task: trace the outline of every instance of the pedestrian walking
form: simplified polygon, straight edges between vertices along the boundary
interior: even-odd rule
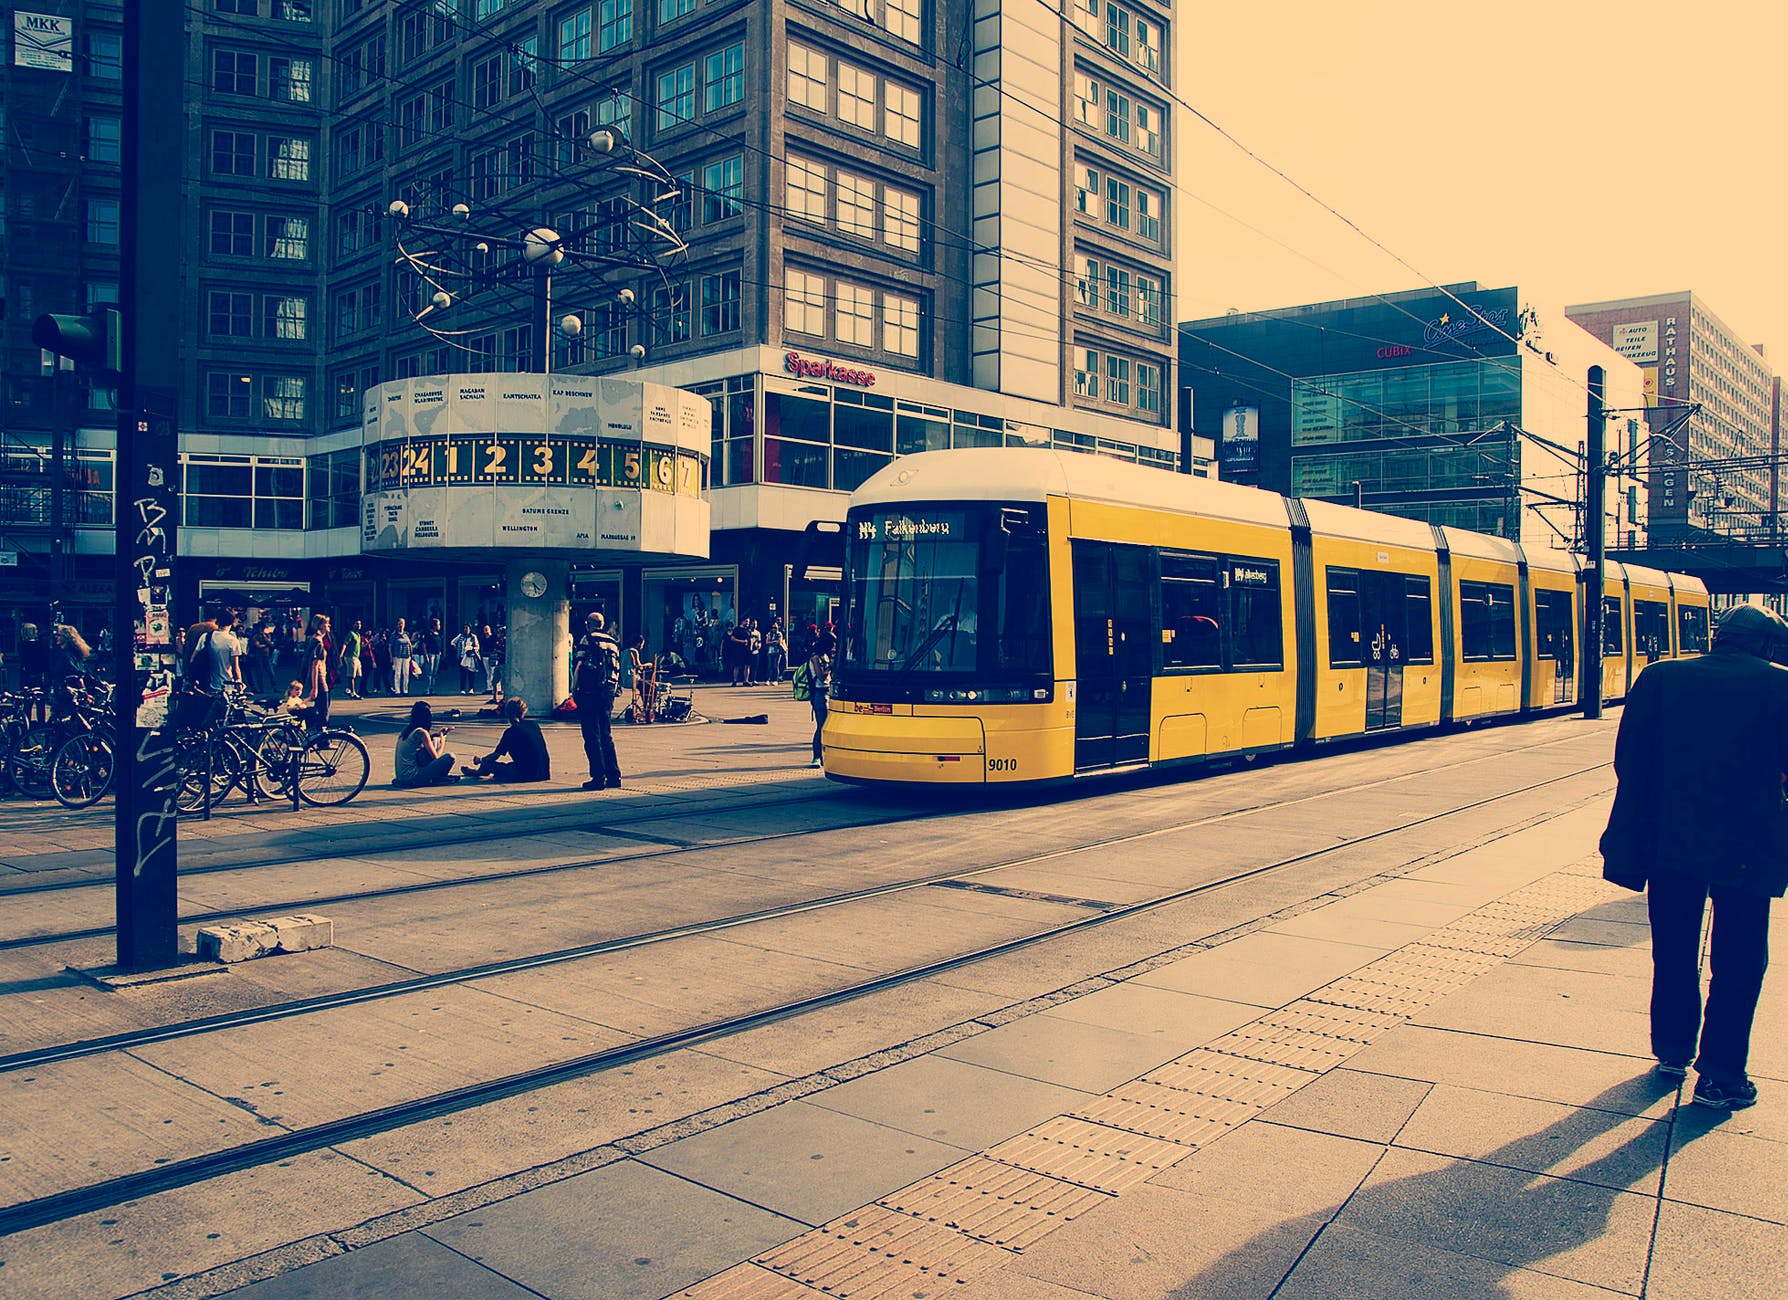
[[[363,688],[366,695],[377,696],[388,679],[389,665],[389,654],[383,629],[365,634],[362,639],[362,666]]]
[[[806,663],[805,685],[814,721],[811,767],[823,767],[822,733],[828,710],[827,694],[830,680],[831,656],[817,648]]]
[[[361,620],[355,620],[353,626],[342,639],[340,659],[341,679],[345,682],[344,693],[348,699],[361,699],[362,655],[364,634]]]
[[[605,629],[604,615],[594,611],[587,616],[585,635],[579,640],[574,661],[573,695],[591,777],[582,788],[593,791],[621,787],[622,779],[612,733],[612,714],[614,699],[620,685],[622,660],[619,644]]]
[[[451,646],[459,666],[461,696],[473,693],[482,665],[480,641],[470,622],[463,624],[462,632],[452,640]]]
[[[1615,750],[1616,797],[1601,843],[1605,878],[1626,888],[1646,891],[1652,937],[1651,1048],[1663,1076],[1684,1077],[1691,1063],[1698,1073],[1692,1101],[1706,1107],[1735,1111],[1755,1104],[1757,1092],[1747,1073],[1749,1041],[1766,965],[1770,901],[1788,889],[1788,804],[1784,804],[1783,777],[1788,771],[1788,670],[1772,660],[1788,656],[1788,623],[1760,606],[1740,605],[1721,614],[1710,654],[1650,664],[1635,681],[1622,714]],[[1709,962],[1712,976],[1704,1013],[1698,968],[1703,915],[1711,898],[1712,922]]]
[[[407,629],[406,619],[399,617],[389,642],[391,661],[391,688],[394,695],[409,696],[412,675],[414,668],[414,641]]]
[[[422,695],[432,695],[437,689],[437,680],[445,643],[442,625],[440,618],[431,618],[427,629],[423,632],[420,643],[421,657]]]

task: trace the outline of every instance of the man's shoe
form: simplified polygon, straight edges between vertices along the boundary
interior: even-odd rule
[[[606,788],[606,782],[601,780],[592,779],[584,782],[580,788],[586,791],[600,791]]]
[[[1659,1058],[1656,1065],[1656,1073],[1662,1076],[1675,1079],[1685,1078],[1689,1067],[1688,1062],[1681,1062]]]
[[[819,768],[823,767],[823,760],[820,758],[813,758],[809,766],[813,768]]]
[[[1694,1104],[1714,1109],[1731,1111],[1745,1109],[1755,1104],[1757,1099],[1757,1088],[1747,1077],[1723,1078],[1703,1074],[1698,1079],[1692,1099]]]

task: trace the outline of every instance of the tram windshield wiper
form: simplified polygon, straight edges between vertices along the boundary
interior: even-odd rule
[[[942,640],[947,633],[953,633],[958,626],[957,614],[953,612],[942,617],[920,645],[905,658],[901,665],[900,671],[909,671]]]

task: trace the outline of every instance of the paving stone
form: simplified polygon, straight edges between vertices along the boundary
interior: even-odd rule
[[[1254,1121],[1150,1177],[1150,1184],[1280,1212],[1286,1216],[1332,1216],[1352,1195],[1384,1153],[1380,1145]]]
[[[1089,1100],[1082,1092],[928,1054],[814,1094],[807,1103],[968,1150],[981,1150]]]
[[[967,1151],[796,1100],[653,1150],[639,1157],[651,1166],[707,1186],[718,1187],[811,1227],[869,1203],[892,1186],[901,1186],[960,1160]]]
[[[420,1233],[412,1232],[224,1294],[224,1300],[379,1300],[401,1294],[425,1294],[467,1300],[523,1300],[535,1294]]]
[[[1430,1090],[1427,1083],[1359,1072],[1345,1067],[1330,1070],[1261,1114],[1262,1121],[1370,1142],[1389,1143]]]
[[[1667,1201],[1661,1205],[1646,1295],[1651,1300],[1753,1300],[1782,1294],[1783,1261],[1788,1259],[1788,1228],[1710,1209]]]
[[[1046,1013],[1049,1017],[1085,1023],[1157,1039],[1176,1052],[1183,1052],[1259,1015],[1255,1006],[1129,983],[1123,983],[1067,1002]]]
[[[939,1050],[941,1056],[1089,1092],[1099,1093],[1165,1062],[1183,1050],[1145,1036],[1038,1013]]]
[[[1673,1131],[1668,1170],[1664,1180],[1663,1195],[1670,1200],[1748,1216],[1778,1224],[1788,1224],[1788,1161],[1780,1144],[1711,1127],[1701,1120],[1679,1121]],[[1704,1108],[1688,1107],[1690,1113]]]
[[[1643,1281],[1656,1200],[1583,1182],[1545,1177],[1482,1163],[1392,1149],[1335,1219],[1340,1226],[1523,1268],[1531,1266],[1564,1277],[1637,1295]]]
[[[653,1300],[712,1275],[802,1232],[802,1225],[755,1206],[632,1161],[621,1162],[493,1204],[428,1228],[427,1236],[538,1293],[565,1300]]]
[[[1326,1228],[1281,1287],[1273,1293],[1275,1300],[1334,1300],[1337,1296],[1376,1300],[1433,1300],[1437,1297],[1493,1296],[1521,1300],[1606,1300],[1609,1290],[1536,1271],[1433,1247],[1392,1236],[1377,1235],[1337,1225]]]

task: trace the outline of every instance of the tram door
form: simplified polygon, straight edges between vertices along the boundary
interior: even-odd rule
[[[1076,656],[1078,677],[1076,711],[1076,768],[1081,771],[1148,761],[1153,655],[1150,551],[1145,547],[1075,540],[1072,549]]]
[[[1550,703],[1563,704],[1574,700],[1576,652],[1574,642],[1575,613],[1572,592],[1537,589],[1534,593],[1535,611],[1535,664],[1543,673],[1549,665],[1552,675]]]
[[[1366,670],[1365,730],[1369,731],[1397,727],[1401,722],[1403,675],[1408,612],[1407,579],[1403,574],[1362,572],[1360,576],[1363,648]]]

